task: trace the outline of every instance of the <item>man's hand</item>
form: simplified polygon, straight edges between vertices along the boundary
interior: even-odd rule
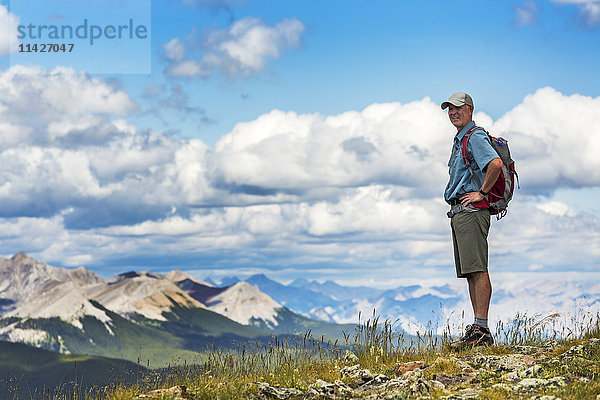
[[[477,192],[469,192],[460,197],[461,205],[462,203],[465,207],[466,206],[471,203],[475,203],[484,199],[484,197],[481,193]]]
[[[502,162],[500,158],[495,158],[488,163],[485,177],[481,189],[487,194],[491,189],[499,175],[502,167]],[[484,199],[484,195],[479,192],[469,192],[460,197],[461,203],[465,206],[472,203],[475,203]]]

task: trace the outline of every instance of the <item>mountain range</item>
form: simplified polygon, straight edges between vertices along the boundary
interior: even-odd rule
[[[408,285],[386,290],[363,286],[357,287],[344,286],[332,281],[319,282],[315,280],[298,279],[286,285],[270,279],[261,273],[244,280],[289,309],[308,318],[341,324],[354,324],[375,317],[392,322],[396,330],[412,334],[423,333],[430,330],[439,335],[448,330],[457,334],[465,324],[471,323],[472,313],[465,282],[458,280],[451,284],[429,286],[419,285]],[[552,329],[562,333],[575,330],[587,325],[588,320],[600,314],[600,282],[568,276],[558,278],[525,279],[520,275],[494,279],[495,284],[490,309],[490,323],[506,329],[520,320],[527,320],[532,324],[542,320],[549,322],[545,317],[552,316]],[[236,277],[225,277],[220,284],[230,285],[241,281]],[[204,279],[216,285],[209,277]]]
[[[464,295],[448,285],[431,287],[427,288],[417,285],[404,286],[388,290],[383,290],[365,286],[353,287],[343,286],[331,281],[319,282],[314,280],[298,279],[286,285],[270,279],[262,273],[250,277],[244,281],[256,287],[284,306],[309,318],[339,324],[355,324],[376,317],[393,322],[398,330],[415,333],[427,326],[443,323],[446,311],[454,308],[465,301]],[[228,285],[239,284],[240,280],[235,277],[226,277],[222,282]]]
[[[228,346],[246,341],[269,340],[274,335],[290,335],[309,331],[316,337],[340,339],[355,331],[358,322],[376,317],[391,321],[396,330],[412,334],[426,330],[441,333],[448,327],[452,329],[469,322],[470,307],[464,286],[439,285],[430,287],[411,285],[385,290],[368,287],[348,287],[331,281],[321,282],[301,278],[285,285],[260,274],[241,280],[236,277],[225,278],[218,285],[209,277],[202,280],[184,272],[175,270],[165,274],[130,271],[105,280],[84,267],[74,269],[56,268],[35,260],[21,252],[8,259],[0,258],[0,340],[23,343],[67,354],[74,353],[106,356],[134,361],[142,359],[154,365],[166,364],[176,357],[198,357],[197,351],[209,345]],[[530,282],[515,279],[504,281],[495,291],[492,298],[491,318],[509,322],[526,315],[534,319],[559,314],[563,325],[572,330],[577,320],[596,314],[600,308],[600,282],[575,280]]]
[[[173,271],[165,275],[142,272],[127,272],[106,280],[84,267],[74,269],[56,268],[35,260],[21,252],[8,259],[0,259],[0,340],[22,343],[66,354],[73,353],[106,356],[134,361],[144,359],[153,365],[165,365],[177,357],[199,357],[196,352],[209,345],[228,346],[250,340],[267,341],[274,335],[289,335],[308,331],[331,338],[340,338],[353,327],[312,320],[291,311],[246,282],[238,282],[228,287],[215,287],[180,271]]]

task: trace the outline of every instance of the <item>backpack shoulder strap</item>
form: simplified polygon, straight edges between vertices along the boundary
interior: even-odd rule
[[[483,129],[475,125],[467,131],[462,140],[462,154],[463,160],[469,171],[471,176],[480,187],[481,183],[475,174],[471,165],[471,161],[467,149],[468,141],[472,134],[478,129]]]
[[[474,132],[478,129],[483,129],[475,125],[473,127],[466,132],[462,140],[462,156],[464,161],[467,166],[471,169],[470,164],[470,159],[467,148],[468,142],[469,139]]]

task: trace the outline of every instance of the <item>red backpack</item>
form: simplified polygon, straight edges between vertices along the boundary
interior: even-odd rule
[[[467,149],[467,144],[470,137],[475,130],[480,129],[484,131],[488,136],[494,149],[502,161],[502,168],[496,181],[490,191],[487,198],[485,198],[479,202],[473,204],[474,207],[481,208],[489,208],[490,215],[496,215],[498,220],[505,216],[507,212],[508,203],[512,199],[514,191],[515,177],[517,181],[517,187],[520,187],[514,161],[511,157],[507,140],[501,137],[497,138],[492,136],[484,129],[480,127],[474,126],[464,135],[462,142],[462,154],[465,164],[468,168],[471,175],[478,185],[481,186],[481,182],[479,182],[473,171]]]

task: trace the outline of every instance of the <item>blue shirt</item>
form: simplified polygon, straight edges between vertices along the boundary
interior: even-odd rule
[[[481,129],[475,130],[471,135],[467,145],[467,150],[469,154],[471,162],[471,166],[475,175],[476,179],[472,179],[470,172],[464,162],[462,155],[462,140],[466,133],[476,124],[473,120],[456,134],[453,145],[452,154],[449,163],[449,180],[444,193],[445,200],[457,199],[462,195],[468,192],[474,192],[479,191],[484,180],[487,165],[494,159],[499,157],[491,144],[491,142],[486,132]]]

